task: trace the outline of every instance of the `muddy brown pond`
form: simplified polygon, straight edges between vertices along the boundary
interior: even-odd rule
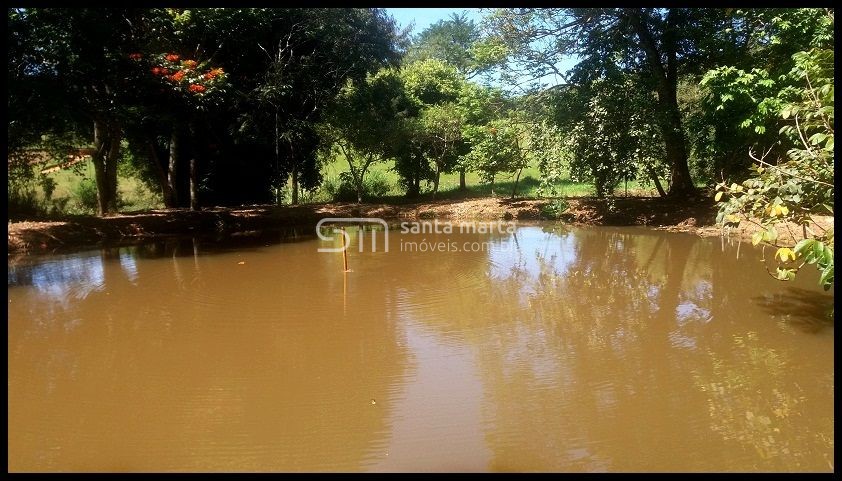
[[[764,269],[761,250],[748,244],[638,228],[565,228],[532,223],[510,232],[415,234],[392,228],[388,251],[357,248],[358,231],[350,228],[349,273],[342,273],[342,254],[317,250],[337,244],[311,236],[283,242],[268,235],[232,245],[189,239],[10,261],[8,275],[8,470],[13,471],[833,471],[834,447],[833,296],[817,287],[817,275],[806,268],[793,283],[776,282]]]

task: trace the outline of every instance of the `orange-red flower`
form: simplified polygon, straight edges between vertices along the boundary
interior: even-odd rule
[[[172,81],[179,82],[182,80],[185,75],[186,72],[184,70],[180,70],[173,74],[170,78]]]
[[[211,70],[204,75],[204,78],[208,80],[212,79],[221,74],[224,73],[224,72],[222,68],[216,68]]]
[[[156,66],[151,69],[152,74],[156,75],[160,75],[164,74],[165,69]]]
[[[142,54],[140,53],[131,53],[130,55],[129,53],[129,58],[134,60],[138,60],[142,58]]]
[[[207,88],[203,86],[198,84],[191,84],[188,89],[190,92],[199,93],[204,92]]]
[[[165,57],[167,61],[174,62],[178,61],[180,57],[179,55],[172,53],[170,54],[169,54]]]
[[[183,62],[182,60],[182,65],[186,68],[191,69],[195,68],[197,66],[197,62],[193,60],[184,60]]]

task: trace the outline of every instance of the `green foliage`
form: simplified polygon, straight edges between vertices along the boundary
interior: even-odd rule
[[[382,197],[388,194],[392,189],[392,185],[384,172],[380,171],[371,172],[364,185],[364,198],[369,199],[374,199]]]
[[[834,279],[834,266],[833,249],[832,245],[816,239],[803,239],[794,246],[794,248],[790,251],[784,251],[783,255],[779,255],[782,261],[786,262],[786,256],[791,252],[793,260],[802,259],[805,264],[815,264],[817,268],[821,273],[819,283],[826,291],[832,287]],[[794,277],[794,271],[787,271],[787,275]],[[832,241],[832,231],[829,238],[831,243]]]
[[[16,162],[10,159],[9,174],[7,179],[8,197],[8,209],[9,217],[17,219],[30,218],[39,218],[47,216],[50,212],[50,201],[55,190],[56,185],[52,178],[42,174],[36,174],[38,167],[33,168],[28,162],[29,157],[22,157]],[[39,187],[44,194],[39,197],[37,191]]]
[[[433,196],[438,190],[441,172],[450,172],[456,167],[459,160],[459,156],[463,154],[466,146],[462,138],[463,120],[460,112],[455,103],[445,103],[445,104],[429,106],[422,111],[419,124],[422,129],[420,136],[434,172],[434,181]]]
[[[432,59],[437,59],[455,67],[463,75],[470,76],[477,70],[477,63],[472,54],[472,47],[479,37],[479,29],[473,20],[467,18],[466,14],[457,14],[453,13],[449,19],[436,22],[425,29],[415,38],[406,55],[405,60],[409,63],[419,60]]]
[[[554,199],[540,208],[542,218],[554,220],[561,219],[570,206],[568,202],[564,199]]]
[[[322,146],[328,156],[332,154],[341,154],[347,161],[352,184],[357,189],[357,200],[361,202],[365,194],[365,184],[367,171],[372,164],[400,154],[405,145],[404,139],[407,135],[407,124],[404,118],[415,109],[414,103],[407,97],[400,75],[393,69],[384,69],[359,82],[350,81],[345,85],[328,111],[325,120],[320,127],[320,136],[324,142]]]
[[[160,180],[156,172],[156,168],[149,159],[145,157],[142,149],[143,145],[139,143],[133,143],[130,141],[127,149],[122,150],[123,157],[118,165],[118,176],[122,179],[137,179],[149,191],[160,191]]]
[[[353,176],[348,171],[340,173],[338,177],[329,177],[325,179],[320,188],[329,201],[342,202],[355,202],[358,198],[357,188]],[[383,197],[389,193],[392,188],[392,184],[384,173],[380,171],[372,171],[365,179],[362,188],[362,199],[368,201]]]
[[[611,195],[618,184],[625,179],[635,179],[641,170],[645,175],[662,156],[663,148],[658,130],[647,120],[654,115],[653,100],[638,77],[609,71],[605,77],[592,80],[581,88],[569,89],[559,94],[556,109],[558,122],[564,132],[565,146],[571,157],[570,165],[571,177],[579,181],[592,181],[595,186],[597,198]]]
[[[751,154],[757,165],[753,166],[754,175],[740,184],[718,183],[716,198],[720,205],[717,221],[724,225],[739,224],[742,215],[757,220],[764,230],[757,233],[753,239],[754,244],[765,242],[779,247],[775,257],[780,261],[776,277],[783,280],[793,279],[797,271],[806,264],[815,264],[821,272],[820,284],[827,290],[833,285],[833,228],[824,231],[812,221],[812,216],[833,214],[834,184],[833,152],[834,146],[834,118],[833,49],[814,49],[793,54],[794,67],[789,74],[803,82],[796,98],[782,106],[779,117],[787,123],[779,129],[782,144],[794,146],[781,158],[769,158],[769,151],[759,157]],[[779,245],[775,225],[790,222],[803,226],[804,239],[794,246]]]
[[[395,169],[401,178],[401,182],[410,197],[420,193],[420,185],[422,181],[432,182],[436,191],[441,173],[452,171],[459,163],[459,157],[464,151],[462,127],[469,115],[481,115],[461,102],[466,95],[477,95],[477,89],[469,87],[461,73],[454,67],[440,60],[432,58],[413,62],[400,69],[399,76],[407,106],[400,114],[399,138],[391,138],[391,155],[395,160]]]
[[[478,63],[488,69],[495,69],[504,83],[511,85],[521,85],[524,81],[524,73],[535,83],[548,76],[559,72],[558,66],[565,55],[573,52],[573,42],[568,37],[581,35],[581,39],[588,38],[579,30],[574,31],[565,25],[577,25],[571,21],[575,12],[557,8],[512,8],[494,10],[484,20],[486,35],[475,43],[472,52]]]
[[[503,41],[498,38],[481,38],[474,42],[471,47],[471,55],[479,69],[489,70],[495,67],[505,64],[511,53]]]
[[[49,202],[52,198],[52,197],[57,185],[56,181],[51,177],[42,174],[39,179],[39,182],[43,191],[45,200]]]
[[[530,144],[529,155],[537,165],[541,175],[541,181],[537,195],[554,197],[561,194],[560,185],[569,176],[569,156],[564,146],[564,141],[561,130],[556,126],[546,121],[542,121],[532,125],[529,135]]]
[[[76,208],[77,208],[83,211],[95,211],[97,207],[97,190],[95,180],[86,178],[80,181],[73,190],[73,198]]]
[[[38,218],[43,216],[47,213],[45,207],[37,197],[33,183],[29,182],[10,182],[8,192],[8,214],[10,219]]]
[[[823,9],[803,8],[799,9],[751,9],[734,11],[734,19],[740,21],[743,49],[730,56],[722,65],[711,69],[704,74],[700,83],[702,97],[699,108],[689,113],[689,122],[696,156],[707,160],[708,177],[730,182],[745,180],[751,162],[746,153],[754,145],[763,145],[771,157],[783,157],[792,144],[778,136],[781,109],[799,95],[803,81],[793,69],[793,55],[808,45],[828,47],[833,37],[832,15]]]
[[[182,162],[198,156],[200,170],[236,162],[210,160],[209,145],[248,145],[265,152],[280,142],[279,156],[252,158],[256,171],[271,170],[271,175],[253,177],[284,177],[294,170],[301,185],[312,186],[320,181],[314,154],[318,141],[312,131],[324,111],[348,79],[364,79],[367,73],[387,64],[396,64],[398,36],[393,21],[380,9],[299,9],[287,8],[163,9],[113,8],[68,10],[44,8],[9,9],[10,45],[9,59],[11,148],[17,150],[39,142],[45,133],[54,138],[73,132],[86,144],[92,143],[91,119],[98,124],[100,144],[94,162],[105,189],[101,209],[110,210],[116,207],[116,179],[108,173],[118,164],[120,140],[130,138],[132,151],[144,153],[137,158],[164,168],[166,148],[173,131],[184,130]],[[186,192],[178,192],[179,199],[187,199]],[[149,154],[150,147],[159,151],[157,156]]]
[[[459,97],[462,86],[463,78],[455,67],[436,59],[427,59],[410,63],[401,70],[401,76],[407,93],[418,107],[433,105],[456,101]]]
[[[492,185],[492,196],[493,192],[493,185],[498,175],[507,173],[511,174],[521,169],[526,165],[527,161],[519,146],[521,129],[511,117],[493,120],[482,126],[471,126],[466,129],[466,135],[471,145],[471,150],[465,157],[466,164],[479,173],[481,180]]]
[[[692,74],[704,62],[719,54],[705,58],[697,53],[702,45],[711,44],[707,54],[713,54],[729,42],[714,35],[728,23],[721,9],[592,8],[562,9],[497,9],[487,20],[489,35],[478,43],[492,62],[505,52],[507,61],[498,63],[501,78],[519,90],[525,84],[539,90],[548,77],[562,82],[556,89],[561,102],[554,120],[565,134],[571,159],[571,174],[582,180],[593,180],[600,197],[608,195],[620,180],[653,177],[667,165],[671,172],[670,194],[689,195],[696,189],[691,179],[683,121],[677,99],[679,76]],[[567,73],[559,69],[570,56],[578,57],[579,63]]]
[[[341,201],[340,189],[342,188],[340,179],[336,177],[325,177],[319,188],[319,191],[324,193],[325,200],[330,201]],[[343,189],[348,193],[353,195],[351,196],[353,200],[356,200],[356,191],[352,184]]]

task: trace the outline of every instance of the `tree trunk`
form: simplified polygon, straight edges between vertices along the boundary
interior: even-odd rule
[[[364,178],[366,171],[365,166],[357,172],[351,165],[351,172],[354,179],[355,188],[357,196],[357,203],[361,204],[363,199],[364,185]]]
[[[107,213],[116,213],[118,210],[118,193],[117,189],[118,185],[117,168],[120,156],[120,150],[122,137],[122,133],[120,127],[112,126],[109,133],[109,146],[105,160],[106,172],[106,181],[108,190]]]
[[[274,119],[275,132],[274,139],[275,168],[274,172],[278,179],[275,188],[275,201],[277,205],[281,205],[283,200],[280,194],[281,192],[280,177],[280,170],[279,166],[280,162],[279,118],[279,111],[277,107],[275,110]]]
[[[116,204],[117,178],[116,169],[120,146],[120,129],[116,127],[108,127],[101,119],[94,119],[94,151],[92,155],[97,189],[97,215],[104,216],[116,212],[117,208]]]
[[[666,145],[666,158],[671,168],[671,178],[669,196],[687,197],[696,191],[690,173],[686,149],[686,145],[676,98],[673,91],[671,98],[666,101],[670,104],[665,107],[670,117],[662,127],[662,132]]]
[[[195,211],[199,210],[198,193],[198,164],[200,159],[199,136],[197,130],[197,125],[194,118],[190,123],[189,127],[190,135],[190,144],[192,152],[192,155],[189,162],[189,185],[190,207],[191,210]]]
[[[105,172],[105,155],[106,143],[104,128],[99,121],[94,120],[94,151],[92,154],[92,159],[94,167],[95,181],[97,189],[97,214],[101,216],[105,215],[107,211],[107,184]]]
[[[421,178],[420,169],[420,162],[415,162],[419,159],[414,158],[414,154],[412,159],[415,164],[415,168],[411,175],[409,184],[407,188],[407,192],[406,196],[409,198],[414,198],[420,195],[420,182]]]
[[[199,206],[197,192],[198,177],[197,166],[197,152],[194,151],[194,153],[189,162],[189,173],[190,177],[189,181],[190,201],[190,208],[194,211],[199,210]]]
[[[292,140],[289,143],[289,158],[292,163],[292,205],[298,205],[298,160],[295,156],[295,148],[292,144]]]
[[[687,197],[696,191],[690,174],[686,146],[686,141],[683,130],[681,116],[677,101],[677,64],[676,43],[671,25],[672,21],[671,12],[667,14],[667,26],[663,34],[661,45],[663,52],[659,51],[648,26],[643,19],[640,9],[630,7],[626,12],[637,35],[652,73],[657,81],[656,88],[658,94],[659,126],[666,145],[666,158],[671,168],[671,183],[669,196]],[[667,65],[664,66],[661,55],[666,53]]]
[[[292,187],[291,202],[292,205],[297,205],[299,202],[298,172],[296,163],[294,158],[292,167],[291,178]]]
[[[459,171],[459,191],[463,191],[467,190],[466,183],[466,170],[463,166]]]
[[[516,197],[517,193],[517,189],[519,181],[522,171],[522,166],[518,171],[515,181],[511,197],[513,199]]]
[[[434,183],[432,195],[432,199],[435,199],[439,187],[441,170],[437,164],[434,180]]]
[[[648,166],[648,173],[650,177],[653,181],[656,188],[658,192],[661,197],[667,197],[667,193],[664,189],[656,172],[651,166]]]
[[[420,187],[421,177],[420,173],[417,172],[414,179],[412,189],[412,197],[416,197],[420,195]]]
[[[180,147],[178,127],[174,125],[171,135],[169,150],[169,158],[167,176],[168,188],[171,193],[171,204],[174,208],[178,206],[178,190],[176,180],[177,182],[177,170],[179,158],[179,147]]]
[[[413,173],[408,186],[406,196],[409,198],[413,198],[417,197],[420,193],[420,175],[417,173]]]
[[[164,201],[165,207],[169,208],[174,207],[172,199],[172,192],[169,185],[166,173],[161,164],[154,142],[150,140],[151,141],[147,141],[147,145],[149,161],[154,165],[161,189],[162,197]]]

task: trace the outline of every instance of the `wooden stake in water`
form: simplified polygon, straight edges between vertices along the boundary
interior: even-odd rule
[[[350,271],[348,267],[347,246],[343,250],[343,260],[344,264],[343,279],[343,315],[347,315],[347,273]],[[344,227],[340,227],[343,235],[342,237],[343,247],[345,240],[345,231]]]
[[[349,272],[348,264],[347,251],[347,246],[343,249],[344,271],[345,272]],[[343,234],[343,247],[344,245],[345,235],[345,231],[344,227],[340,227]]]

